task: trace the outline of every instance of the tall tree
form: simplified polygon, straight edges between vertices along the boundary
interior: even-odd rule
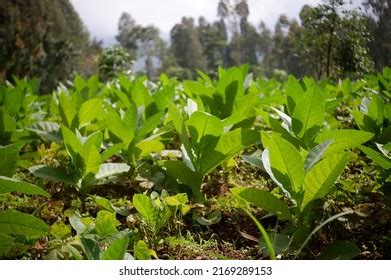
[[[68,0],[41,0],[33,1],[15,0],[11,1],[7,0],[0,0],[0,80],[11,79],[13,75],[20,77],[31,77],[36,76],[41,79],[41,90],[48,91],[57,85],[58,81],[63,81],[67,79],[73,71],[79,68],[82,55],[89,43],[88,35],[78,15],[71,4]]]
[[[131,16],[131,15],[125,12],[120,17],[118,25],[118,34],[116,38],[120,45],[126,49],[134,60],[144,60],[146,72],[149,78],[155,77],[157,71],[157,62],[160,62],[164,59],[161,57],[164,45],[163,41],[161,38],[159,29],[152,25],[146,26],[137,25],[135,21]]]
[[[209,71],[215,71],[218,65],[223,65],[227,46],[227,32],[225,24],[223,20],[213,22],[212,24],[207,22],[204,17],[200,17],[198,27],[197,29],[205,58],[207,63],[207,67]]]
[[[368,23],[368,28],[372,36],[371,41],[369,45],[371,57],[374,59],[375,66],[378,71],[382,70],[386,66],[391,66],[391,0],[365,0],[364,4],[367,9],[366,11],[366,15]]]
[[[191,69],[192,71],[196,68],[205,71],[206,69],[206,63],[203,51],[198,32],[194,24],[194,18],[189,18],[183,17],[181,23],[175,25],[171,31],[171,47],[172,51],[176,58],[178,65],[183,68]]]
[[[372,65],[366,47],[368,43],[369,35],[361,14],[346,6],[345,0],[324,0],[324,3],[315,7],[305,6],[300,13],[303,28],[301,40],[303,52],[303,57],[309,58],[306,62],[313,70],[318,78],[332,76],[336,77],[348,75],[360,75],[371,70]]]
[[[223,20],[229,21],[228,22],[230,34],[231,39],[227,50],[226,63],[227,66],[236,65],[240,65],[242,62],[242,30],[249,30],[248,26],[247,19],[249,15],[249,8],[247,0],[220,0],[218,4],[218,16]]]

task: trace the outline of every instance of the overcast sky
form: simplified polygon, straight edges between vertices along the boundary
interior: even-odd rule
[[[122,12],[129,12],[138,24],[144,25],[153,24],[161,30],[163,37],[167,37],[172,27],[181,20],[182,16],[190,16],[196,18],[203,16],[209,21],[216,19],[218,0],[71,0],[71,1],[87,28],[91,32],[92,36],[102,40],[107,44],[114,42],[114,38],[117,33],[117,24]],[[298,17],[298,14],[304,4],[316,5],[322,0],[249,0],[250,14],[250,21],[257,25],[262,19],[272,29],[280,14],[285,14],[291,17]]]

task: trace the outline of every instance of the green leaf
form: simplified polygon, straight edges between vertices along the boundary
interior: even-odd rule
[[[91,99],[87,101],[82,104],[78,113],[79,128],[84,126],[88,124],[99,116],[102,112],[101,108],[102,104],[102,100],[100,99],[94,98],[96,99]]]
[[[119,144],[114,144],[108,147],[101,155],[101,161],[104,162],[108,159],[114,155],[119,153],[124,147],[125,149],[125,144],[123,143],[117,143]]]
[[[16,211],[2,211],[0,214],[0,233],[11,235],[16,235],[29,236],[33,237],[46,235],[48,231],[48,227],[42,220],[35,217],[31,215],[23,213]]]
[[[149,224],[155,224],[157,221],[159,209],[158,211],[153,203],[152,199],[146,195],[142,194],[135,194],[133,197],[132,202],[133,200],[133,205],[135,208],[140,214],[145,221]]]
[[[105,210],[100,210],[97,215],[95,228],[98,235],[102,236],[103,237],[107,237],[112,235],[118,232],[117,228],[116,228],[119,223],[116,218],[116,214]]]
[[[321,260],[350,260],[360,255],[361,250],[353,242],[347,241],[336,240],[327,247],[322,253],[320,257]]]
[[[108,128],[110,136],[110,138],[115,144],[118,143],[125,143],[127,146],[134,139],[135,131],[135,129],[132,130],[120,116],[114,111],[109,113],[108,118],[110,121],[108,124]]]
[[[15,239],[11,236],[6,234],[0,233],[0,256],[2,255],[6,255],[9,251],[11,248],[12,244],[14,240]]]
[[[325,102],[323,93],[319,87],[315,86],[305,92],[300,98],[297,103],[292,117],[292,128],[296,135],[302,138],[308,145],[308,140],[310,140],[319,130],[323,123],[325,111]]]
[[[103,254],[101,258],[103,260],[123,260],[125,256],[126,251],[129,244],[129,237],[126,235],[111,243],[107,249]]]
[[[385,169],[390,169],[391,167],[391,159],[376,151],[368,147],[363,146],[359,146],[359,149],[363,152],[378,165]]]
[[[29,126],[27,129],[28,130],[38,135],[51,141],[53,141],[59,143],[63,140],[62,139],[60,131],[60,125],[56,123],[47,121],[40,121]]]
[[[285,204],[272,194],[270,192],[253,188],[236,187],[231,189],[231,192],[235,195],[260,208],[272,213],[276,214],[280,219],[285,220],[291,220],[292,218],[289,208]]]
[[[164,112],[159,112],[147,118],[142,126],[137,132],[135,136],[135,141],[138,142],[145,138],[145,137],[158,127],[159,124]]]
[[[88,259],[89,260],[100,260],[100,257],[102,253],[102,251],[98,243],[94,240],[89,238],[81,237],[80,240],[81,243]]]
[[[117,175],[123,173],[127,172],[130,170],[130,166],[126,165],[128,164],[120,163],[103,163],[105,164],[101,164],[100,167],[99,172],[95,175],[95,179],[98,180]]]
[[[72,178],[72,176],[66,172],[67,171],[61,168],[57,168],[44,165],[35,165],[37,166],[30,167],[28,170],[35,176],[39,178],[46,179],[53,182],[60,182],[64,183],[71,184],[73,183]]]
[[[292,115],[295,110],[297,104],[299,99],[301,98],[304,92],[299,82],[294,76],[290,75],[287,82],[284,86],[284,88],[287,94],[287,106],[289,114]]]
[[[347,153],[341,153],[329,156],[323,159],[317,163],[306,173],[303,184],[304,190],[304,196],[303,200],[301,204],[301,209],[304,209],[307,204],[312,201],[316,199],[321,198],[328,194],[331,187],[342,173],[348,161]]]
[[[131,150],[131,157],[132,155],[134,161],[136,162],[144,158],[150,157],[152,153],[156,153],[161,151],[165,148],[163,144],[163,143],[156,139],[146,139],[136,144]]]
[[[198,175],[187,166],[184,162],[178,161],[164,161],[163,166],[165,169],[168,175],[176,179],[183,184],[188,186],[192,188],[193,193],[197,193],[201,194],[200,191],[202,180],[203,178]]]
[[[12,116],[16,115],[18,113],[21,106],[22,100],[22,92],[20,88],[18,87],[7,92],[7,93],[5,96],[5,103],[4,101],[6,111]]]
[[[192,145],[195,148],[198,155],[211,140],[223,134],[224,130],[223,124],[221,120],[216,117],[205,112],[201,112],[197,111],[192,114],[190,118],[186,123],[187,127],[188,126],[191,137]]]
[[[302,160],[301,156],[298,150],[289,142],[283,138],[275,134],[274,133],[266,145],[269,152],[270,163],[273,175],[282,185],[290,194],[292,197],[296,199],[298,194],[302,191],[302,184],[304,176],[304,164]]]
[[[374,120],[378,128],[379,127],[383,125],[384,115],[384,103],[381,98],[377,95],[374,95],[373,94],[372,99],[368,105],[367,112],[368,117],[369,117]]]
[[[339,130],[325,131],[316,137],[315,142],[319,144],[324,142],[328,140],[332,140],[332,142],[327,150],[324,155],[330,155],[342,152],[348,149],[357,147],[362,144],[370,140],[374,135],[368,132],[350,129],[343,129]]]
[[[83,151],[83,146],[82,144],[76,136],[71,130],[64,126],[61,126],[61,129],[64,141],[64,144],[69,155],[74,163],[77,163],[78,159],[78,154],[80,155]]]
[[[50,226],[50,230],[49,231],[50,235],[58,239],[65,239],[71,236],[71,229],[69,225],[66,225],[61,221],[58,220]]]
[[[305,168],[306,172],[308,170],[321,159],[332,142],[332,140],[328,140],[318,145],[311,149],[309,153],[306,158],[305,163]]]
[[[87,147],[91,145],[95,147],[99,152],[103,141],[103,136],[102,132],[98,131],[89,135],[89,136],[85,138],[80,142],[82,142],[84,147]]]
[[[59,102],[59,112],[63,122],[65,126],[70,128],[75,117],[77,113],[76,108],[78,108],[74,101],[71,97],[67,95],[68,94],[64,92],[60,94],[58,98]]]
[[[88,179],[86,180],[92,180],[94,177],[99,171],[100,166],[101,162],[101,158],[99,152],[93,144],[89,144],[91,145],[84,146],[83,149],[82,155],[83,161],[83,177]]]
[[[143,240],[139,240],[136,244],[134,249],[134,253],[135,259],[140,260],[151,260],[151,256],[155,256],[156,255],[154,251],[148,248],[148,246]]]
[[[6,176],[10,177],[13,176],[16,171],[17,165],[18,165],[19,155],[19,151],[23,145],[24,144],[17,143],[4,146],[0,147],[0,175]]]
[[[167,224],[170,217],[171,213],[168,206],[163,204],[157,199],[157,201],[152,200],[151,198],[143,194],[135,194],[133,197],[133,205],[140,214],[144,222],[156,233]],[[159,205],[156,204],[159,203]]]
[[[41,196],[49,197],[50,195],[45,191],[41,188],[35,185],[22,181],[2,176],[0,176],[0,193],[18,192],[29,195],[43,195]]]
[[[109,199],[103,197],[95,196],[94,197],[95,203],[99,206],[110,212],[114,213],[116,212],[113,205],[112,204]]]
[[[201,166],[200,173],[204,176],[219,165],[223,163],[227,160],[233,157],[242,151],[247,147],[256,143],[260,141],[260,136],[259,132],[253,130],[245,129],[236,129],[222,135],[218,138],[212,141],[207,144],[202,152],[200,162]]]

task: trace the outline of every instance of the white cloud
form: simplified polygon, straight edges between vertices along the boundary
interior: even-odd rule
[[[117,32],[117,25],[120,15],[125,11],[131,14],[137,23],[144,25],[152,24],[160,28],[163,34],[168,34],[173,26],[180,21],[183,16],[190,16],[196,18],[203,16],[210,21],[216,19],[218,0],[116,0],[71,0],[72,3],[93,37],[104,40],[106,42],[112,42]],[[296,17],[304,4],[316,4],[321,0],[249,0],[250,10],[250,20],[257,25],[261,19],[267,23],[272,29],[279,15],[284,13],[291,17]]]

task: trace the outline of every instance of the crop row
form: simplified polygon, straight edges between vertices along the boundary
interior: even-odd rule
[[[159,231],[168,226],[174,226],[171,218],[186,215],[190,209],[189,203],[205,203],[208,199],[202,187],[208,175],[218,169],[225,170],[234,164],[237,157],[258,168],[273,181],[274,190],[237,186],[230,190],[237,203],[256,223],[270,258],[276,258],[279,248],[272,239],[285,238],[287,245],[284,250],[298,257],[312,236],[327,223],[344,215],[359,214],[352,210],[339,213],[314,228],[313,206],[331,192],[335,183],[353,158],[351,150],[355,149],[367,157],[385,174],[383,183],[389,181],[391,138],[391,107],[390,103],[391,83],[391,69],[387,68],[381,73],[353,82],[348,79],[335,84],[328,81],[318,82],[310,78],[299,80],[291,76],[286,82],[253,78],[246,66],[219,70],[217,81],[200,72],[197,81],[179,82],[162,74],[159,83],[153,83],[142,77],[119,77],[113,82],[102,84],[95,76],[85,80],[78,76],[69,86],[62,85],[50,95],[38,95],[36,80],[15,80],[14,84],[0,85],[0,194],[7,193],[49,197],[49,191],[22,179],[22,173],[27,171],[37,178],[36,182],[52,182],[65,188],[70,198],[77,199],[81,204],[66,213],[70,224],[78,237],[70,242],[59,242],[49,254],[51,258],[98,259],[150,258],[156,256],[155,248],[159,245]],[[6,257],[15,243],[29,244],[33,241],[48,235],[55,240],[63,240],[71,236],[71,230],[62,222],[55,222],[50,227],[36,215],[8,209],[0,212],[0,254]],[[107,187],[133,180],[141,173],[144,166],[148,166],[152,183],[165,189],[160,195],[156,192],[133,195],[132,204],[137,213],[131,214],[128,209],[115,207],[108,198],[98,197],[96,203],[102,207],[95,218],[83,216],[86,210],[86,203],[96,188]],[[254,205],[290,224],[284,234],[270,233],[250,211]],[[45,162],[36,158],[41,145],[54,148],[58,158]],[[128,228],[118,231],[117,215],[126,217]],[[357,248],[349,241],[340,242],[338,246],[354,253]],[[133,256],[128,253],[128,248],[132,248]]]

